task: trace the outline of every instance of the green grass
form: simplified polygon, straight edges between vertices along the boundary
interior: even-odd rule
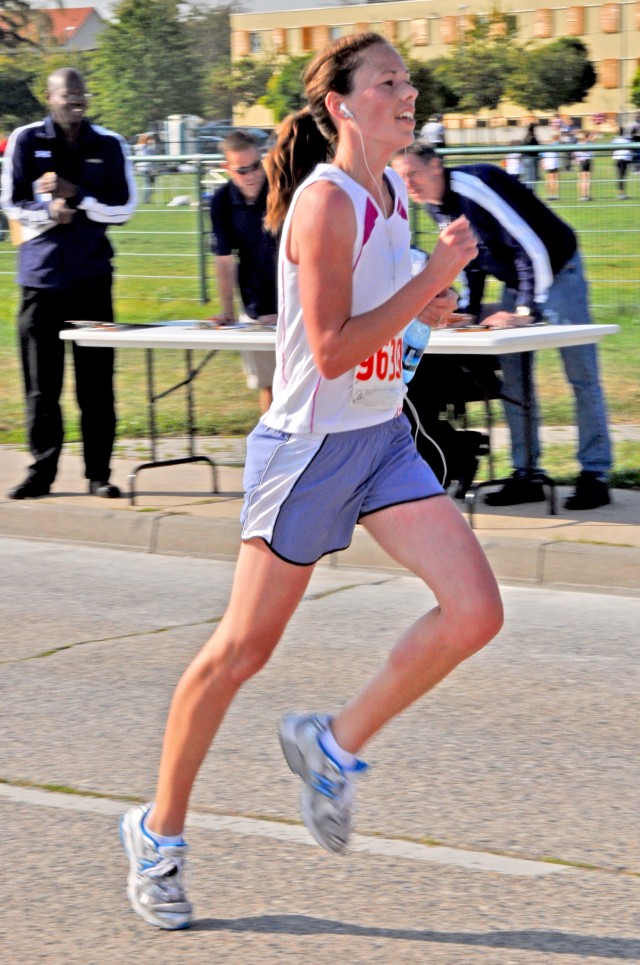
[[[561,175],[560,202],[552,202],[553,209],[577,230],[591,285],[595,321],[619,323],[621,333],[601,342],[602,373],[613,424],[640,424],[640,312],[637,306],[637,280],[640,275],[640,176],[628,177],[629,202],[617,202],[611,158],[602,156],[594,162],[592,202],[579,204],[576,200],[575,172]],[[218,310],[216,287],[212,274],[212,259],[205,239],[208,301],[201,304],[198,212],[190,207],[167,208],[168,199],[182,193],[195,196],[193,175],[165,175],[158,180],[153,204],[141,206],[129,225],[110,231],[116,251],[116,310],[119,321],[130,322],[207,317]],[[197,418],[200,431],[208,435],[246,435],[259,416],[257,394],[247,389],[238,354],[223,351],[211,360],[197,382]],[[15,251],[6,240],[0,247],[0,443],[23,443],[23,398],[16,343],[15,317],[19,294],[13,280]],[[120,438],[144,437],[147,432],[145,353],[136,349],[118,353],[116,384]],[[556,351],[537,353],[537,380],[544,425],[573,424],[572,396]],[[185,433],[183,393],[177,392],[157,404],[158,429],[163,435]],[[167,388],[183,373],[184,352],[155,352],[157,389]],[[640,443],[626,443],[616,448],[616,473],[630,485],[638,485]],[[555,474],[573,476],[576,467],[569,447],[554,447],[545,455],[545,466]],[[68,378],[63,399],[69,441],[79,438],[77,412],[73,392],[73,378]],[[417,225],[424,233],[421,243],[431,248],[436,232],[426,215]],[[499,288],[492,284],[487,297],[496,299]]]

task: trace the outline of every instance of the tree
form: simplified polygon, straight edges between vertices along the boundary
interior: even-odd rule
[[[194,47],[205,63],[215,65],[231,62],[231,37],[230,16],[234,9],[235,4],[232,2],[213,7],[200,3],[192,4],[188,13],[187,26],[191,36]]]
[[[489,15],[472,18],[471,26],[461,32],[452,56],[442,59],[434,71],[436,80],[457,98],[457,110],[476,114],[482,108],[495,109],[504,95],[507,82],[519,54],[519,49],[515,39],[515,25],[511,19],[494,8]]]
[[[208,72],[206,86],[210,94],[205,93],[205,101],[207,116],[222,117],[231,117],[235,107],[248,107],[258,102],[264,94],[268,83],[276,68],[272,60],[244,57],[230,65],[216,64]]]
[[[529,110],[542,111],[557,111],[561,106],[582,102],[596,81],[596,72],[588,56],[588,49],[579,39],[565,37],[539,48],[524,52],[509,80],[507,92],[509,97]]]
[[[421,127],[433,113],[443,113],[449,110],[455,110],[458,104],[458,99],[453,93],[436,75],[436,71],[441,61],[440,57],[437,61],[430,61],[428,65],[417,61],[408,61],[407,65],[410,71],[411,82],[418,90],[415,114],[417,130]]]
[[[234,106],[249,106],[260,101],[264,96],[271,79],[278,68],[274,59],[263,57],[257,58],[244,57],[233,63],[231,72],[230,85],[232,98]]]
[[[39,47],[38,30],[38,25],[42,26],[40,14],[32,10],[30,4],[24,0],[10,0],[0,5],[0,47],[9,50],[15,50],[25,47]]]
[[[630,94],[632,104],[637,108],[640,108],[640,67],[636,72],[632,82]]]
[[[193,44],[188,24],[182,15],[179,0],[122,0],[115,10],[117,20],[98,37],[98,48],[92,60],[90,82],[96,96],[92,104],[92,113],[103,123],[127,137],[150,128],[151,124],[173,114],[200,114],[202,110],[202,89],[204,65]]]
[[[306,103],[302,78],[305,70],[314,55],[310,53],[303,55],[290,57],[280,65],[276,69],[266,84],[266,93],[259,99],[259,103],[271,110],[277,123],[290,113],[301,109]]]
[[[0,59],[0,130],[7,130],[31,121],[47,112],[44,107],[33,93],[35,76],[33,72],[23,69],[15,64],[15,59],[6,57]]]
[[[232,69],[230,15],[233,9],[233,3],[215,7],[208,7],[198,3],[191,7],[187,23],[194,49],[198,54],[204,67],[202,92],[204,117],[219,119],[230,117],[233,109],[233,101],[229,81]]]

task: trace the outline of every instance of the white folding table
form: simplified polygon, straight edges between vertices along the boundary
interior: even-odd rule
[[[198,320],[181,320],[145,324],[122,325],[78,324],[62,331],[60,337],[82,346],[107,347],[120,349],[135,348],[146,350],[147,368],[147,391],[151,455],[151,460],[138,466],[129,477],[129,491],[131,503],[135,503],[135,483],[137,473],[146,468],[192,462],[208,462],[213,468],[213,492],[217,491],[215,465],[210,458],[195,452],[194,382],[209,360],[219,351],[272,350],[275,344],[275,330],[256,327],[211,328]],[[528,359],[533,351],[599,342],[604,336],[617,333],[620,326],[610,324],[561,325],[536,324],[512,329],[485,329],[478,327],[459,329],[440,329],[432,332],[427,350],[429,354],[497,355],[523,352]],[[156,459],[157,431],[155,417],[155,403],[182,386],[186,389],[189,456],[171,460]],[[178,349],[185,351],[186,377],[160,394],[155,392],[153,352],[159,349]],[[525,399],[531,399],[531,365],[525,367]],[[550,513],[556,512],[552,481],[541,474],[541,481],[550,487]],[[467,504],[472,522],[474,496],[478,487],[472,487],[468,494]],[[195,349],[208,352],[196,367],[192,363],[192,353]],[[493,480],[480,486],[499,484],[503,480]]]

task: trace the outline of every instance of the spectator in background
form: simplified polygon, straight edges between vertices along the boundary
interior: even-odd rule
[[[445,148],[445,128],[443,123],[441,114],[435,113],[430,117],[428,122],[422,128],[420,134],[421,139],[435,149]]]
[[[411,199],[424,205],[435,222],[442,225],[464,214],[477,236],[479,255],[465,267],[469,303],[460,307],[478,318],[487,276],[492,276],[504,283],[501,309],[482,321],[494,327],[511,327],[532,322],[542,316],[563,324],[583,324],[591,322],[587,288],[575,233],[542,202],[495,164],[475,164],[445,169],[440,158],[426,146],[416,142],[393,160],[393,166],[406,181]],[[608,476],[612,459],[604,396],[600,383],[596,345],[590,344],[560,349],[565,371],[575,396],[579,443],[577,455],[581,468],[575,491],[564,504],[571,510],[589,510],[609,503]],[[501,490],[486,496],[487,504],[501,506],[545,500],[542,483],[535,477],[540,457],[536,398],[525,399],[522,353],[501,355],[504,406],[511,434],[514,473]],[[527,445],[526,402],[531,406],[532,452]]]
[[[634,143],[634,159],[633,157],[634,169],[636,172],[640,172],[640,112],[638,112],[633,122],[629,126],[627,133],[628,138]]]
[[[235,131],[223,140],[222,149],[225,159],[223,167],[229,174],[230,180],[215,192],[211,200],[212,248],[215,256],[221,314],[214,318],[219,324],[233,324],[236,320],[234,297],[236,274],[245,320],[270,325],[277,321],[277,240],[263,228],[268,189],[257,139],[247,132]],[[262,414],[268,410],[272,401],[272,389],[275,364],[275,351],[247,351],[242,354],[248,387],[259,391],[259,403]]]
[[[143,189],[141,201],[146,204],[151,202],[153,190],[155,184],[157,173],[155,164],[152,161],[148,160],[137,164],[137,172],[141,175],[143,183]],[[135,155],[139,157],[151,157],[158,154],[158,145],[156,137],[153,133],[139,135],[137,143],[134,148]]]
[[[529,189],[535,192],[536,186],[538,179],[538,153],[533,151],[523,153],[522,160],[522,181]],[[524,137],[522,141],[523,146],[531,147],[539,144],[535,131],[536,124],[532,122],[528,126]]]
[[[580,145],[585,145],[593,139],[593,136],[583,131],[578,131],[577,136],[578,151],[573,152],[573,157],[578,167],[579,174],[577,182],[578,198],[581,201],[591,201],[591,180],[592,152],[588,150],[580,149]]]
[[[616,180],[619,200],[628,200],[628,196],[626,192],[626,178],[628,169],[633,160],[634,154],[632,147],[630,138],[626,137],[621,126],[618,136],[611,141],[612,145],[619,145],[613,152],[612,156],[617,172]]]
[[[548,146],[549,149],[544,151],[541,156],[543,169],[545,177],[545,192],[547,200],[559,200],[559,177],[560,161],[558,152],[551,149],[558,141],[551,141]]]
[[[559,128],[559,142],[562,144],[571,144],[576,143],[577,137],[577,133],[576,128],[570,116],[565,115],[561,120]],[[562,169],[566,171],[571,171],[572,155],[569,151],[562,153]]]
[[[512,151],[505,156],[505,168],[508,174],[520,180],[522,171],[522,154],[517,151]],[[512,148],[518,146],[521,142],[517,140],[513,140],[511,143]]]
[[[9,233],[8,222],[4,213],[0,208],[0,242],[3,242]],[[8,143],[8,139],[4,134],[0,134],[0,158],[3,157]]]
[[[71,320],[113,321],[111,246],[106,235],[108,226],[128,222],[136,205],[135,185],[126,143],[119,135],[88,123],[85,116],[89,96],[82,75],[73,68],[62,68],[49,75],[46,95],[51,114],[43,121],[18,128],[9,139],[2,172],[2,206],[19,227],[22,238],[18,254],[18,279],[23,291],[18,320],[27,410],[28,441],[33,460],[26,479],[7,494],[13,499],[28,499],[47,495],[55,478],[63,441],[63,421],[59,402],[63,383],[65,343],[58,336]],[[73,345],[73,352],[86,474],[90,494],[111,498],[120,496],[120,490],[108,480],[116,425],[113,385],[114,350]]]

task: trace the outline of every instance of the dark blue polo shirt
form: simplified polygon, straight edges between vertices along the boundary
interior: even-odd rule
[[[87,210],[79,209],[70,224],[52,224],[19,246],[18,283],[27,287],[62,289],[70,287],[78,280],[111,275],[113,249],[106,235],[109,225],[126,223],[135,207],[135,188],[128,164],[124,140],[114,133],[84,120],[75,144],[70,145],[50,116],[43,121],[20,128],[11,137],[4,160],[2,202],[10,217],[19,215],[21,224],[28,231],[31,225],[36,229],[48,221],[47,202],[34,198],[33,185],[45,172],[52,171],[78,187],[78,194],[67,203],[72,207],[92,203]]]
[[[245,311],[250,318],[277,313],[277,240],[265,230],[263,224],[266,208],[268,185],[266,181],[255,202],[249,204],[232,181],[228,182],[216,191],[211,200],[212,250],[215,255],[225,256],[236,253],[238,258],[238,284]]]

